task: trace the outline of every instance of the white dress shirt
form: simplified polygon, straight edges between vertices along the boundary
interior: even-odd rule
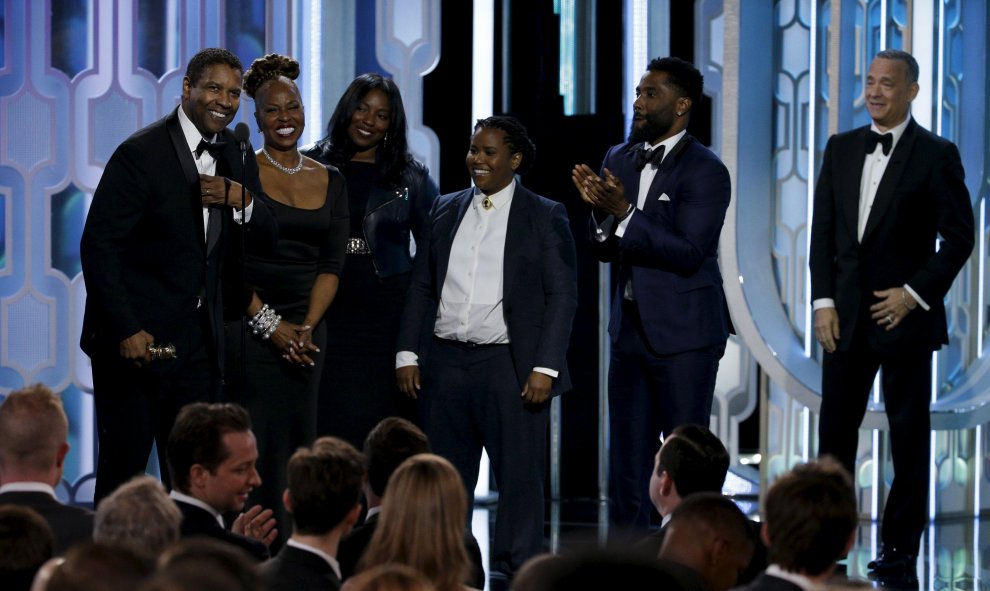
[[[824,587],[816,583],[809,578],[803,575],[785,570],[777,564],[770,564],[765,571],[765,575],[773,576],[790,582],[798,586],[804,591],[818,591]]]
[[[222,516],[216,509],[201,500],[173,489],[169,494],[170,498],[176,501],[183,502],[187,504],[195,506],[204,510],[211,514],[217,521],[221,528],[226,529]]]
[[[0,494],[11,492],[34,492],[45,493],[57,499],[54,489],[51,485],[41,482],[25,482],[16,482],[10,483],[0,486]]]

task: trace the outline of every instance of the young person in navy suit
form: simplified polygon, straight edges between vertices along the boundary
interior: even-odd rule
[[[611,148],[606,155],[600,176],[585,164],[576,164],[571,177],[583,200],[594,208],[590,225],[593,246],[601,261],[614,263],[618,276],[609,325],[611,344],[609,382],[611,519],[620,526],[648,527],[651,508],[648,487],[660,436],[685,423],[709,424],[717,371],[731,327],[717,258],[719,237],[730,198],[729,172],[717,156],[686,132],[692,107],[700,103],[703,77],[692,65],[675,57],[652,60],[637,86],[633,122],[627,142]]]
[[[932,352],[949,342],[943,298],[974,247],[974,218],[957,146],[921,128],[910,116],[910,105],[918,91],[919,65],[909,53],[885,49],[871,62],[864,93],[872,124],[834,136],[828,140],[815,193],[809,257],[815,336],[824,348],[819,435],[819,455],[834,454],[851,474],[855,474],[859,430],[877,371],[881,369],[882,391],[889,424],[894,474],[882,521],[883,553],[867,566],[878,573],[898,574],[914,570],[921,535],[928,520],[927,499],[929,485],[931,369]]]
[[[218,399],[221,389],[224,342],[221,278],[228,247],[240,244],[240,231],[248,232],[250,239],[273,249],[278,229],[266,205],[251,198],[261,190],[256,160],[249,156],[243,166],[238,143],[226,129],[238,111],[243,70],[239,59],[226,49],[212,48],[200,51],[189,62],[183,82],[180,106],[162,119],[133,134],[114,151],[94,194],[81,240],[80,258],[88,292],[80,346],[91,357],[99,448],[94,499],[96,503],[121,484],[145,470],[153,441],[157,443],[159,465],[165,466],[164,448],[175,416],[185,403]],[[242,210],[242,181],[247,190]]]
[[[510,575],[543,547],[544,483],[549,397],[571,388],[565,359],[577,298],[575,247],[564,206],[525,189],[514,177],[530,166],[536,151],[523,126],[515,119],[498,116],[477,121],[465,162],[475,187],[440,197],[433,206],[415,263],[398,339],[397,380],[401,391],[420,400],[424,428],[436,453],[448,458],[459,471],[470,496],[476,483],[482,446],[489,452],[500,496],[494,535],[493,568]]]

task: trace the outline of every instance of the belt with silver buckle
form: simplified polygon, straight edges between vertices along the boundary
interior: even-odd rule
[[[353,237],[348,239],[345,251],[346,254],[370,254],[371,252],[366,241],[362,238]]]

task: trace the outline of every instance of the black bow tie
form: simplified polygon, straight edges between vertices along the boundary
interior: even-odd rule
[[[651,151],[642,146],[638,148],[635,154],[635,163],[637,170],[641,171],[648,163],[652,165],[653,168],[658,168],[664,156],[665,150],[665,145],[661,145]]]
[[[226,142],[209,142],[202,138],[195,150],[195,154],[197,159],[201,156],[204,151],[208,151],[215,160],[226,145]]]
[[[893,138],[892,133],[888,133],[880,134],[871,130],[866,139],[866,154],[872,154],[879,142],[882,146],[884,156],[888,156],[892,147]]]

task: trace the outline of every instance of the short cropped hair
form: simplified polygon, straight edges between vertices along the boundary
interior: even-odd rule
[[[909,53],[905,51],[894,49],[887,49],[877,53],[875,57],[891,60],[901,61],[905,63],[907,70],[909,83],[917,83],[920,76],[920,69],[917,60]]]
[[[0,505],[0,581],[4,581],[4,588],[14,591],[30,589],[35,574],[44,563],[54,555],[54,537],[49,525],[39,514],[30,508],[12,505]]]
[[[181,539],[165,551],[158,562],[159,572],[179,572],[188,574],[197,573],[202,577],[205,573],[211,573],[210,580],[223,581],[224,585],[212,588],[212,591],[225,591],[232,588],[241,591],[263,591],[266,587],[255,565],[246,553],[237,547],[219,540],[202,536],[195,536]],[[176,587],[164,587],[171,590]]]
[[[729,465],[729,455],[724,445],[708,428],[698,424],[689,424],[676,427],[668,437],[660,451],[656,471],[658,476],[665,471],[675,484],[678,495],[682,498],[697,492],[721,492]]]
[[[387,417],[377,424],[367,436],[364,443],[364,453],[366,458],[368,483],[373,493],[379,497],[383,496],[389,478],[399,465],[408,458],[421,453],[431,452],[427,436],[411,421],[398,417]]]
[[[851,478],[842,466],[832,458],[826,457],[817,461],[799,465],[776,480],[768,491],[765,506],[765,518],[770,545],[768,554],[771,563],[778,564],[786,570],[816,575],[824,572],[841,557],[847,543],[857,524],[857,505]]]
[[[181,511],[170,498],[159,481],[143,474],[132,479],[118,488],[100,502],[95,515],[93,537],[94,541],[112,545],[123,546],[153,562],[165,548],[179,539],[182,516]]]
[[[153,564],[143,559],[126,548],[101,544],[94,542],[84,542],[71,547],[66,554],[64,562],[53,571],[46,587],[47,591],[117,591],[121,589],[134,589],[152,573]]]
[[[701,492],[689,496],[682,501],[672,513],[670,525],[686,525],[691,531],[716,533],[735,545],[751,547],[754,541],[747,518],[734,502],[721,494],[708,492]]]
[[[522,157],[522,161],[515,171],[519,174],[524,174],[532,166],[536,156],[536,146],[531,140],[525,127],[519,120],[509,116],[494,116],[478,120],[474,128],[474,133],[485,128],[502,130],[505,134],[505,143],[508,147],[511,154],[520,153]]]
[[[251,428],[250,418],[246,410],[239,405],[228,403],[194,403],[184,406],[179,412],[168,439],[167,448],[167,462],[173,486],[181,492],[189,492],[189,473],[193,465],[200,464],[212,473],[230,454],[223,442],[223,437],[228,433],[250,432]]]
[[[359,502],[365,471],[365,456],[346,441],[333,437],[321,437],[315,441],[311,447],[298,449],[289,460],[287,479],[294,532],[305,535],[322,535],[336,527]]]
[[[238,57],[227,49],[221,48],[206,48],[195,54],[188,63],[185,76],[189,81],[191,85],[195,85],[201,77],[205,69],[215,64],[224,64],[239,72],[243,72],[243,68],[242,63]]]
[[[668,83],[680,90],[682,94],[692,101],[692,109],[700,103],[703,90],[703,75],[691,63],[676,57],[654,58],[649,64],[647,68],[649,72],[666,72]]]
[[[41,384],[36,384],[9,393],[0,405],[0,466],[6,465],[17,466],[34,470],[48,470],[55,464],[59,447],[66,442],[68,431],[68,421],[60,397],[47,387]]]

